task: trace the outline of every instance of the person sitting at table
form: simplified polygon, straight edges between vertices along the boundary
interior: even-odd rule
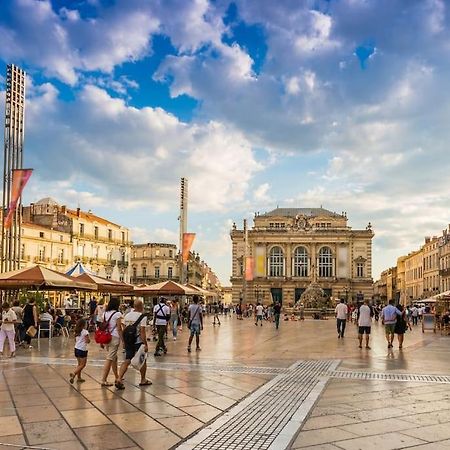
[[[47,310],[42,313],[41,312],[40,319],[42,321],[49,321],[53,323],[54,319],[53,317],[48,310]]]
[[[62,309],[57,309],[56,311],[55,318],[55,322],[54,320],[55,325],[55,329],[60,331],[64,326],[65,328],[65,321],[64,316],[61,310]]]

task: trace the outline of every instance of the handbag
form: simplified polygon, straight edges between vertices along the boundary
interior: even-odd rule
[[[104,316],[104,320],[99,325],[95,332],[94,336],[95,342],[102,345],[106,345],[110,343],[112,339],[112,334],[110,333],[114,330],[115,326],[111,332],[109,330],[109,323],[114,314],[113,312],[107,321],[105,321],[106,313]]]
[[[145,351],[145,346],[142,344],[134,356],[131,360],[131,366],[137,370],[140,370],[145,362],[146,362],[147,357],[147,353]]]
[[[32,326],[29,326],[26,332],[26,334],[32,338],[36,336],[37,332],[37,331],[36,327]]]

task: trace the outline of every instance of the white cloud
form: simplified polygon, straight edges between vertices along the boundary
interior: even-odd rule
[[[269,183],[263,183],[256,188],[253,195],[254,199],[258,204],[263,203],[268,203],[272,201],[270,195],[268,195],[269,191],[271,187]]]
[[[203,124],[185,124],[161,109],[145,108],[139,109],[127,106],[122,99],[112,97],[96,86],[86,86],[72,104],[67,104],[59,101],[54,86],[48,84],[35,88],[38,94],[30,99],[27,117],[27,147],[34,150],[26,155],[36,169],[36,175],[42,179],[69,180],[77,186],[88,185],[95,186],[95,195],[104,199],[104,205],[113,196],[117,207],[130,208],[149,205],[161,210],[177,205],[179,177],[186,176],[189,180],[189,189],[192,208],[196,210],[223,210],[244,199],[253,174],[263,167],[255,160],[251,145],[241,133],[218,122],[211,122]]]

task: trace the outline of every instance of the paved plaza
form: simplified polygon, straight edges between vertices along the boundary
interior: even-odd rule
[[[138,388],[138,373],[130,369],[126,376],[126,390],[100,387],[101,372],[105,353],[96,344],[90,344],[85,384],[69,385],[68,375],[73,365],[73,340],[65,338],[41,339],[39,347],[32,350],[19,350],[16,360],[3,359],[0,364],[0,449],[23,448],[72,449],[284,449],[396,449],[400,448],[437,449],[450,448],[450,338],[432,333],[423,334],[418,327],[407,333],[403,350],[395,343],[393,351],[387,350],[382,324],[374,324],[370,351],[358,348],[356,326],[349,323],[345,339],[337,339],[334,320],[295,322],[282,322],[278,332],[269,322],[255,328],[251,319],[239,321],[233,317],[223,318],[221,326],[213,326],[208,317],[202,339],[202,351],[188,354],[186,348],[188,334],[184,329],[177,341],[168,340],[168,355],[159,358],[149,357],[148,375],[154,385]]]

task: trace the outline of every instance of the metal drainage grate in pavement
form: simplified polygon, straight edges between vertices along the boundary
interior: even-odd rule
[[[158,362],[147,360],[147,367],[156,370],[166,370],[170,371],[175,370],[208,372],[231,373],[276,375],[288,372],[291,369],[280,367],[259,367],[218,364],[204,364],[172,363]],[[37,356],[32,359],[25,357],[15,357],[15,363],[39,364],[60,365],[71,365],[76,364],[76,360],[72,359],[68,359],[45,357],[41,357]],[[91,359],[88,365],[95,367],[102,367],[104,364],[104,360]]]
[[[439,383],[444,384],[450,384],[450,376],[440,375],[413,374],[385,373],[368,372],[348,371],[340,370],[338,371],[331,371],[328,375],[334,378],[347,379],[372,380],[388,381],[411,382]]]
[[[211,372],[231,373],[254,374],[272,374],[276,375],[288,372],[290,368],[270,367],[262,367],[240,366],[223,365],[193,364],[162,363],[161,363],[148,363],[149,368],[157,370],[177,370]]]
[[[339,362],[330,360],[304,361],[295,364],[284,374],[279,375],[256,391],[239,404],[231,409],[213,423],[202,430],[195,436],[179,446],[180,450],[196,449],[205,450],[237,449],[241,450],[254,449],[285,448],[297,431],[303,419],[325,386],[329,371],[335,369]],[[301,408],[303,403],[306,408]]]

